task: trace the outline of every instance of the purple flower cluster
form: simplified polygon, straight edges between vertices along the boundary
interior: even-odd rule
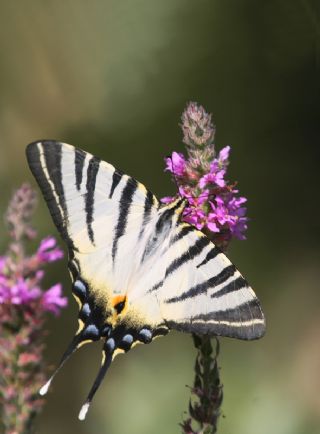
[[[226,246],[232,237],[244,240],[248,220],[245,206],[246,198],[238,195],[239,191],[235,188],[235,184],[230,184],[226,178],[227,169],[229,162],[230,146],[223,147],[217,156],[213,144],[215,129],[211,121],[211,116],[200,106],[194,103],[190,103],[182,116],[182,127],[184,135],[184,142],[187,146],[188,159],[182,153],[173,152],[171,157],[165,158],[166,170],[172,173],[179,186],[179,194],[188,200],[188,205],[185,209],[183,215],[184,220],[210,235],[215,242],[222,247]],[[164,197],[161,202],[170,203],[176,197]]]
[[[0,257],[0,304],[27,305],[36,303],[44,311],[52,312],[57,315],[62,307],[67,306],[67,298],[62,296],[62,286],[58,283],[51,288],[45,291],[41,290],[41,281],[44,276],[43,266],[50,262],[55,261],[63,257],[63,251],[56,246],[56,240],[52,237],[48,237],[41,241],[40,245],[36,253],[29,257],[24,257],[22,262],[16,264],[11,255]]]

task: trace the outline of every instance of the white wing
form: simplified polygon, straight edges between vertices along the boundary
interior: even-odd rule
[[[156,198],[140,183],[116,170],[113,166],[69,145],[55,142],[40,142],[29,145],[27,153],[30,166],[45,196],[54,221],[68,245],[71,255],[70,267],[75,276],[79,275],[89,288],[91,295],[105,308],[105,319],[112,317],[114,326],[125,320],[127,324],[137,327],[148,325],[153,328],[165,325],[170,328],[204,334],[229,336],[244,339],[258,338],[264,333],[265,323],[259,302],[254,293],[239,272],[223,253],[202,233],[180,220],[183,208],[182,199],[161,208]],[[117,302],[126,300],[126,309],[115,317],[112,312]]]

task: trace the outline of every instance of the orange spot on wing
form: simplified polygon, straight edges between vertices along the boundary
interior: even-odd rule
[[[126,302],[126,296],[124,295],[118,295],[113,297],[112,302],[113,307],[114,307],[120,303],[122,302]]]

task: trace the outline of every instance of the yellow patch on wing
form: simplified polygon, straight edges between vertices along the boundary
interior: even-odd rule
[[[102,355],[101,366],[104,365],[106,357],[105,353],[106,352],[102,351]]]
[[[72,293],[72,294],[76,301],[79,307],[80,310],[82,306],[82,303],[79,297],[74,293]]]
[[[185,207],[185,204],[183,203],[179,206],[181,207],[179,207],[175,210],[175,214],[178,216],[180,216],[182,213]]]
[[[147,195],[147,190],[146,188],[142,183],[138,182],[137,186],[140,191],[145,195]]]
[[[84,345],[88,343],[92,343],[92,340],[88,339],[88,340],[81,341],[77,346],[77,350],[78,349]]]
[[[122,349],[118,348],[117,347],[113,353],[112,358],[113,361],[115,357],[120,354],[124,354],[126,352]]]
[[[79,334],[83,329],[85,324],[84,323],[79,317],[78,320],[78,329],[76,333],[77,334]]]
[[[206,237],[206,235],[202,232],[198,230],[196,230],[195,233],[201,238]]]

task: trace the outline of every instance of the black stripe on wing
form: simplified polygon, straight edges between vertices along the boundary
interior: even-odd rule
[[[197,320],[210,321],[221,321],[231,323],[242,323],[246,322],[249,326],[250,321],[252,323],[257,319],[262,319],[263,317],[260,305],[257,299],[255,298],[251,300],[237,306],[229,309],[210,312],[204,314],[200,314],[192,317],[192,322],[196,322]]]
[[[75,149],[75,157],[74,162],[75,170],[76,186],[78,191],[80,191],[83,175],[83,170],[86,153],[83,151],[79,149]]]
[[[167,205],[161,207],[159,212],[157,221],[155,225],[155,230],[153,234],[149,238],[146,243],[146,247],[145,248],[142,256],[141,263],[148,259],[157,249],[170,235],[172,230],[172,226],[175,224],[174,220],[174,216],[177,210],[181,209],[181,206],[186,199],[180,199],[171,204]]]
[[[148,222],[151,214],[152,209],[155,204],[155,198],[151,191],[147,190],[147,193],[145,198],[144,209],[143,220],[141,229],[139,234],[139,238],[141,238],[144,232],[145,226]]]
[[[183,226],[181,230],[175,235],[171,241],[170,246],[177,242],[183,238],[191,232],[196,231],[195,227],[192,226],[187,224],[183,224]]]
[[[133,197],[138,185],[137,181],[133,178],[128,178],[127,182],[121,194],[119,205],[119,213],[117,225],[116,225],[112,248],[112,257],[114,262],[116,256],[119,238],[124,234],[126,228],[130,206],[132,202]]]
[[[240,324],[235,322],[230,322],[229,325],[226,321],[213,323],[198,320],[182,322],[170,321],[166,321],[166,325],[171,329],[189,333],[195,333],[200,335],[219,336],[229,337],[238,339],[249,340],[260,339],[265,333],[266,328],[264,318],[262,317],[249,325]]]
[[[166,278],[171,274],[177,270],[183,265],[187,262],[193,259],[197,256],[200,255],[204,248],[208,246],[211,242],[207,237],[203,236],[198,239],[193,246],[189,247],[181,256],[172,261],[170,265],[168,266],[166,270],[164,279],[159,282],[152,287],[148,292],[152,292],[156,290],[162,286]]]
[[[247,286],[248,286],[248,284],[246,280],[241,276],[239,276],[239,277],[229,283],[222,288],[218,291],[214,292],[211,296],[211,298],[217,298],[222,297],[222,296],[239,290]]]
[[[193,246],[192,246],[178,258],[173,261],[169,266],[166,271],[166,277],[175,271],[185,263],[193,259],[199,255],[200,255],[204,248],[208,246],[211,242],[210,241],[207,237],[204,236],[199,238]]]
[[[61,175],[61,164],[62,148],[61,143],[54,141],[45,141],[41,142],[34,142],[28,145],[26,150],[26,154],[29,166],[33,174],[39,185],[45,199],[51,215],[57,228],[70,249],[77,250],[74,245],[72,240],[69,236],[67,229],[68,221],[68,215],[64,198],[64,193]],[[43,162],[41,160],[43,156]]]
[[[226,281],[233,276],[236,271],[236,267],[232,264],[224,268],[221,272],[202,283],[196,285],[188,290],[184,292],[180,295],[166,300],[165,303],[173,303],[183,301],[190,298],[194,297],[200,294],[207,293],[207,290],[221,284]]]
[[[210,261],[211,260],[215,258],[218,254],[222,253],[221,249],[220,249],[216,246],[214,246],[208,253],[205,258],[201,263],[197,265],[197,269],[198,268],[204,265]]]
[[[85,203],[86,219],[88,235],[91,242],[94,244],[94,235],[92,227],[94,207],[94,199],[96,180],[97,175],[99,170],[100,160],[99,158],[93,156],[90,160],[88,165],[87,174],[87,178],[86,189],[87,191],[85,197]]]
[[[54,185],[55,192],[57,193],[58,199],[59,204],[63,211],[63,218],[67,221],[67,212],[64,194],[64,189],[62,183],[61,163],[62,155],[61,148],[61,144],[57,143],[54,149],[54,153],[52,147],[47,145],[43,146],[43,150],[45,161],[46,167],[50,178]]]
[[[111,199],[116,188],[121,180],[121,179],[124,174],[124,173],[116,169],[115,170],[112,177],[112,183],[109,194],[109,199]]]

